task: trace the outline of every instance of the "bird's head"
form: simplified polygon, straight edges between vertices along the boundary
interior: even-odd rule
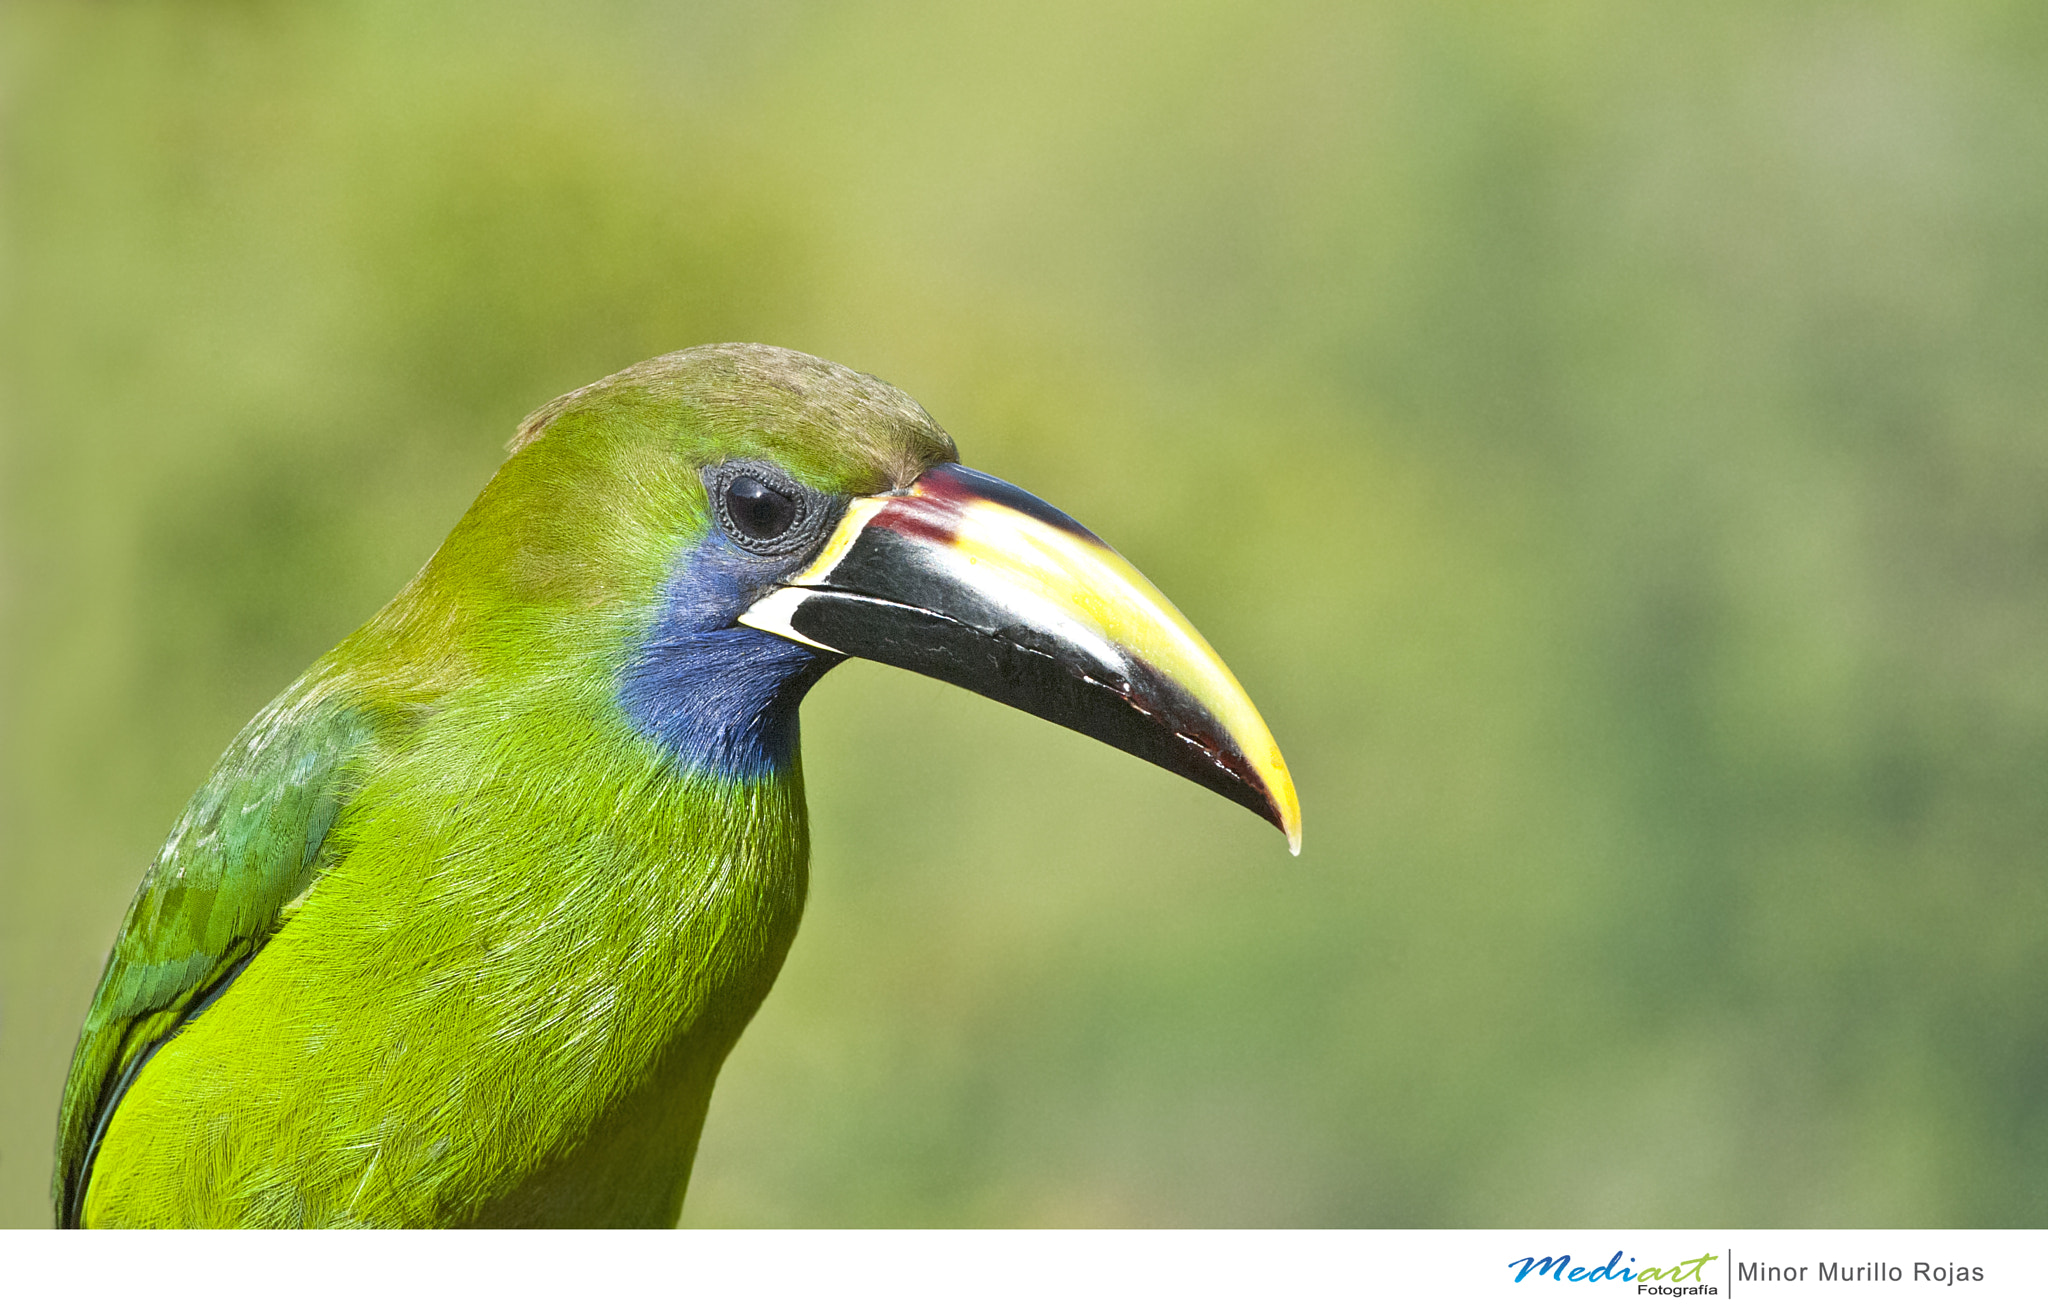
[[[880,381],[812,356],[762,345],[723,344],[678,352],[640,364],[551,402],[522,425],[509,459],[420,580],[458,584],[456,610],[497,620],[469,639],[504,664],[556,648],[607,649],[613,696],[629,722],[692,768],[734,777],[785,767],[795,752],[796,705],[819,676],[846,657],[865,657],[945,680],[1079,731],[1184,775],[1270,819],[1298,850],[1300,827],[1295,791],[1277,746],[1241,687],[1191,625],[1146,579],[1086,528],[1026,492],[959,464],[952,440],[910,397]]]

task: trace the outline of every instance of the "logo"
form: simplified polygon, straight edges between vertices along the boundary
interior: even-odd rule
[[[1530,1256],[1507,1263],[1516,1284],[1532,1278],[1547,1278],[1559,1282],[1590,1283],[1615,1282],[1634,1284],[1639,1295],[1676,1296],[1715,1296],[1719,1290],[1703,1277],[1704,1266],[1720,1257],[1710,1253],[1669,1265],[1639,1265],[1633,1256],[1623,1263],[1624,1251],[1618,1250],[1602,1265],[1591,1267],[1573,1265],[1570,1254],[1540,1257]]]

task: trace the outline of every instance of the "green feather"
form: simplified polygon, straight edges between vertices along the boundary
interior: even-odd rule
[[[348,787],[349,765],[369,736],[369,721],[335,701],[308,700],[301,682],[268,707],[238,736],[177,823],[132,904],[87,1018],[62,1106],[56,1188],[61,1217],[76,1222],[82,1185],[103,1117],[120,1097],[118,1080],[135,1060],[180,1025],[192,1004],[273,935],[289,902],[304,891],[328,848],[326,842]]]

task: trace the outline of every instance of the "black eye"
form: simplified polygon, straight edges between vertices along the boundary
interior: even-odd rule
[[[762,541],[773,540],[788,530],[797,519],[799,507],[793,498],[749,475],[741,475],[730,482],[725,493],[725,505],[732,527],[745,537]]]

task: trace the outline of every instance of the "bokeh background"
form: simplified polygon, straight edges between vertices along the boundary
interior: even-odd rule
[[[1226,654],[1289,753],[1306,809],[1300,860],[1254,818],[1174,777],[993,704],[886,669],[840,670],[809,699],[804,724],[815,828],[814,901],[786,971],[717,1091],[684,1221],[689,1225],[2044,1226],[2048,1212],[2048,9],[2025,3],[1384,3],[16,4],[0,15],[5,245],[0,862],[0,1223],[42,1224],[57,1096],[73,1036],[126,899],[185,798],[244,719],[407,580],[488,477],[521,415],[558,393],[655,353],[711,340],[769,340],[844,361],[909,389],[985,467],[1070,510],[1142,566]]]

